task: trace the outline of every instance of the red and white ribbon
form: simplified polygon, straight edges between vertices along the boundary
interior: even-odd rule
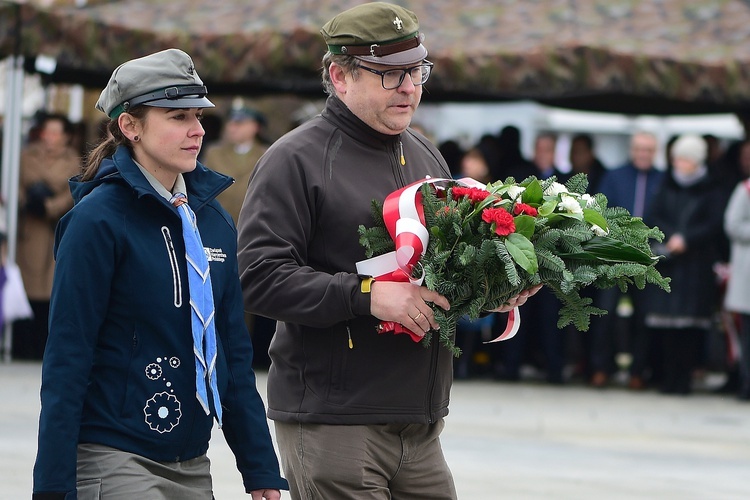
[[[425,225],[424,210],[420,188],[425,184],[439,185],[454,182],[464,186],[485,189],[485,185],[471,178],[458,179],[428,178],[417,181],[391,193],[385,200],[383,206],[383,215],[386,228],[395,243],[395,251],[368,259],[356,263],[357,274],[375,277],[375,281],[390,281],[409,282],[420,287],[425,274],[417,278],[412,278],[414,268],[425,253],[429,242],[429,232]],[[489,342],[496,342],[512,338],[516,333],[520,324],[520,317],[516,306],[509,314],[507,326],[503,334]],[[423,338],[397,323],[384,321],[379,324],[379,332],[408,333],[416,343]]]
[[[499,336],[492,340],[483,343],[489,343],[493,343],[503,341],[513,338],[519,330],[521,321],[520,316],[519,308],[516,306],[508,313],[508,317],[505,330]]]

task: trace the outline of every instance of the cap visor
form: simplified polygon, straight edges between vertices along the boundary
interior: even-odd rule
[[[187,96],[176,99],[169,99],[165,98],[143,103],[142,105],[154,107],[187,109],[192,108],[212,108],[216,106],[206,97],[193,97]]]
[[[408,50],[380,57],[374,56],[355,56],[360,60],[377,64],[399,66],[411,65],[419,63],[426,59],[428,53],[425,47],[421,44],[418,46]]]

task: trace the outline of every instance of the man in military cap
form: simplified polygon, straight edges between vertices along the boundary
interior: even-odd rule
[[[217,199],[233,218],[237,222],[250,176],[258,160],[266,150],[266,146],[259,140],[259,133],[265,122],[265,118],[262,113],[244,103],[243,99],[235,99],[229,111],[221,142],[211,146],[207,149],[204,163],[210,168],[235,178],[235,184],[219,195]]]
[[[426,349],[407,335],[377,334],[376,327],[381,320],[397,322],[420,335],[438,327],[428,302],[447,310],[446,298],[422,286],[371,279],[357,274],[355,263],[366,258],[357,233],[359,225],[372,225],[371,202],[426,176],[450,178],[449,168],[435,146],[409,126],[432,68],[415,13],[396,5],[376,1],[352,8],[334,17],[320,30],[329,49],[323,58],[323,85],[329,97],[322,113],[275,141],[255,168],[239,219],[239,264],[246,309],[279,321],[270,349],[271,364],[268,381],[268,416],[274,421],[285,477],[290,481],[292,497],[329,499],[456,498],[455,488],[438,439],[446,417],[452,378],[452,354],[435,341]],[[520,296],[512,301],[516,306],[526,299]]]
[[[217,199],[237,223],[251,174],[257,162],[268,147],[260,140],[259,135],[266,122],[265,116],[258,110],[247,105],[243,99],[239,97],[233,100],[226,119],[221,141],[208,147],[203,162],[207,167],[231,177],[235,180],[234,184],[218,195]],[[270,363],[267,352],[275,327],[275,321],[264,317],[245,313],[245,321],[252,338],[255,351],[253,362],[255,368],[267,368]]]

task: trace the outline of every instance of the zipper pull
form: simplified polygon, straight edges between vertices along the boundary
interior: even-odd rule
[[[353,349],[353,343],[351,335],[351,332],[348,324],[347,323],[346,328],[348,336],[348,343],[349,349]]]
[[[406,162],[405,163],[405,159],[403,147],[403,143],[400,141],[399,140],[400,152],[400,162],[402,166],[404,166]]]

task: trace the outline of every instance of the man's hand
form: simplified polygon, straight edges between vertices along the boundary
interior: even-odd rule
[[[526,302],[528,298],[534,295],[541,289],[542,285],[540,284],[528,289],[523,291],[518,295],[509,299],[509,301],[495,309],[488,312],[497,312],[501,313],[508,312],[517,307],[522,305]]]
[[[432,302],[446,311],[450,309],[450,305],[445,297],[422,286],[416,286],[409,283],[381,281],[374,281],[371,287],[371,314],[382,321],[393,321],[399,323],[416,334],[423,336],[429,330],[437,330],[439,326],[430,307],[426,302]]]

